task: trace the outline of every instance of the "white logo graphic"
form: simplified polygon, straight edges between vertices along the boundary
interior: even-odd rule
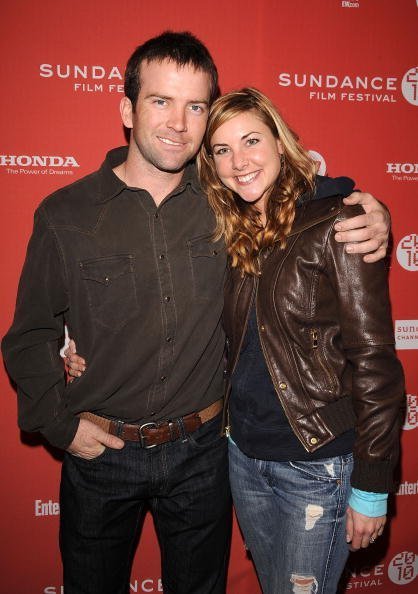
[[[398,490],[397,495],[417,495],[418,493],[418,481],[417,481],[413,483],[406,481],[402,483],[401,483]]]
[[[121,82],[123,79],[120,68],[117,66],[106,67],[99,65],[56,64],[40,64],[39,69],[39,77],[46,79],[56,78],[61,79],[67,79],[72,85],[75,92],[95,92],[124,93],[124,86]],[[112,81],[110,82],[99,82],[101,81]]]
[[[398,244],[396,253],[399,264],[405,269],[409,271],[418,271],[418,234],[411,234],[402,238]]]
[[[418,163],[387,163],[386,173],[391,175],[393,181],[418,181]]]
[[[411,430],[417,428],[418,424],[418,408],[417,395],[407,394],[407,409],[403,427],[404,430]]]
[[[312,150],[309,150],[308,153],[317,165],[317,173],[322,176],[326,175],[327,167],[326,168],[326,163],[324,158],[321,154],[316,151]]]
[[[395,323],[395,331],[396,349],[400,350],[413,349],[418,349],[418,320],[397,320]]]
[[[346,0],[341,0],[341,6],[344,8],[359,8],[360,6],[359,2],[355,2]],[[418,0],[417,1],[418,3]]]
[[[396,584],[401,585],[409,584],[414,580],[418,573],[418,556],[413,552],[405,551],[395,555],[391,561],[388,568],[388,575],[391,581]]]
[[[418,105],[418,66],[414,67],[407,71],[402,80],[402,87],[401,85],[403,95],[406,100],[413,105]]]
[[[4,171],[9,174],[16,175],[22,174],[23,175],[73,175],[74,173],[72,169],[81,167],[74,156],[44,155],[8,155],[4,154],[0,156],[0,167],[5,167]]]
[[[54,502],[51,500],[44,502],[39,499],[34,501],[35,516],[43,516],[60,515],[60,506],[58,502]]]

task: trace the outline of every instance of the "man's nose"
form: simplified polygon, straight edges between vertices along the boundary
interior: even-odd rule
[[[185,110],[182,108],[173,108],[170,112],[169,117],[167,121],[167,126],[177,132],[187,132],[187,123]]]

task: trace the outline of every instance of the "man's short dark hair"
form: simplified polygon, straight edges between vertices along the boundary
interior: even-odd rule
[[[172,61],[180,66],[192,65],[195,69],[208,73],[210,80],[210,105],[219,94],[217,69],[208,50],[202,42],[189,32],[178,32],[166,31],[160,35],[148,40],[137,48],[128,60],[125,72],[124,91],[126,95],[131,100],[134,110],[140,89],[140,67],[143,61],[156,61],[161,62],[165,60]]]

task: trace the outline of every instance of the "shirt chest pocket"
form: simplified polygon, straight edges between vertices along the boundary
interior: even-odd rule
[[[86,289],[92,318],[98,323],[113,331],[117,331],[138,313],[138,305],[135,281],[135,259],[133,255],[116,255],[81,261],[79,264],[81,276]]]
[[[222,240],[212,242],[212,235],[206,235],[193,238],[187,242],[189,253],[193,286],[193,292],[194,298],[207,300],[216,298],[218,294],[218,290],[222,292],[226,266],[226,255],[224,245]]]

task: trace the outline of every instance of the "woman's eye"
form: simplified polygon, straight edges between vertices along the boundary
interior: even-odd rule
[[[256,145],[259,141],[259,139],[257,138],[250,138],[247,140],[247,144],[250,146]]]

